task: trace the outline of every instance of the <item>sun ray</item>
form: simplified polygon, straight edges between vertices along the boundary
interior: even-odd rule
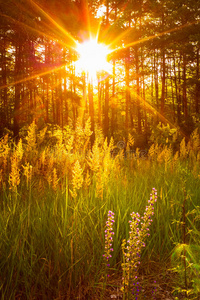
[[[139,95],[130,88],[132,87],[128,87],[126,84],[126,88],[128,88],[131,95],[135,97],[141,103],[150,111],[153,113],[157,114],[159,118],[163,123],[167,123],[173,128],[177,129],[180,133],[181,135],[187,139],[188,139],[188,136],[178,127],[167,118],[160,113],[154,106],[145,99],[144,99]]]
[[[103,17],[102,15],[99,19],[97,30],[96,37],[97,41],[99,38],[100,31],[103,18]]]
[[[89,33],[89,38],[91,38],[91,26],[89,12],[88,0],[85,0],[83,1],[84,5],[83,4],[84,9],[83,13],[82,13],[85,19],[84,19],[86,23],[87,32]]]
[[[102,23],[104,17],[103,13],[102,15],[99,19],[99,24],[98,25],[97,32],[96,37],[97,35],[97,41],[99,38],[99,36]],[[105,5],[106,0],[104,0],[102,4],[100,5],[102,6],[106,8],[105,14],[107,10],[107,7]],[[104,31],[104,32],[105,33],[107,30]]]
[[[85,5],[85,16],[86,26],[88,31],[89,39],[81,43],[78,41],[66,30],[58,23],[36,3],[31,0],[31,2],[38,11],[48,20],[62,33],[73,43],[73,46],[66,43],[56,38],[38,30],[24,23],[14,19],[9,16],[2,15],[19,24],[24,26],[30,30],[34,31],[43,35],[53,40],[55,40],[59,43],[76,51],[81,57],[83,54],[83,63],[83,68],[93,77],[96,72],[103,69],[108,71],[106,64],[108,64],[105,58],[107,58],[107,55],[117,51],[121,49],[125,49],[130,47],[162,36],[182,29],[191,25],[198,24],[200,20],[197,20],[162,32],[148,37],[143,38],[140,40],[134,41],[117,48],[115,48],[120,41],[125,37],[133,31],[135,31],[133,27],[128,28],[123,32],[116,37],[108,46],[98,43],[101,28],[102,20],[102,16],[98,23],[96,34],[91,29],[91,25],[89,12],[87,0],[84,1]],[[132,95],[150,111],[157,114],[162,121],[168,123],[172,127],[176,128],[176,126],[172,123],[164,116],[151,104],[136,93],[132,91],[130,87],[127,87]],[[24,83],[38,77],[46,75],[59,70],[66,66],[66,63],[64,65],[47,70],[19,80],[12,83],[7,84],[0,87],[0,90],[17,84]],[[104,36],[106,36],[113,25],[108,24],[103,33]],[[89,52],[94,45],[99,47],[103,46],[99,52],[98,48]],[[100,56],[101,53],[103,53],[105,61],[103,62],[101,61]],[[98,56],[93,57],[94,52],[98,52]],[[114,24],[120,19],[119,15]],[[43,24],[50,27],[50,24],[41,23]],[[90,59],[92,58],[91,62],[87,60]],[[124,11],[127,4],[123,8]],[[86,52],[87,56],[84,56]],[[185,135],[181,133],[183,136]]]
[[[189,26],[200,23],[200,20],[198,20],[193,22],[192,22],[176,27],[162,32],[148,37],[146,37],[140,40],[134,41],[130,43],[124,45],[120,47],[116,48],[112,50],[111,49],[111,53],[119,50],[125,49],[138,44],[151,40],[156,38],[167,34],[170,33],[181,30],[182,29]],[[132,30],[134,30],[135,29],[131,28],[129,29],[120,35],[111,43],[109,45],[110,49],[112,47],[128,33]]]
[[[110,25],[109,23],[106,27],[106,29],[105,27],[103,32],[104,33],[102,33],[105,38],[107,34],[108,35],[109,32],[112,27],[113,26],[118,22],[121,17],[121,15],[118,15],[113,24]],[[127,6],[129,2],[130,1],[126,2],[123,6],[120,11],[123,13]],[[112,47],[112,44],[114,43],[111,43],[108,45]],[[104,0],[103,4],[104,4],[106,0]],[[109,14],[111,13],[110,11]]]
[[[61,66],[53,68],[50,68],[50,69],[40,73],[35,74],[29,77],[24,78],[5,85],[0,86],[0,90],[4,89],[5,88],[9,88],[7,87],[13,86],[17,84],[24,83],[29,81],[38,77],[44,76],[53,72],[55,72],[61,70],[62,68],[66,68],[67,66],[66,64],[62,64]],[[67,64],[70,65],[70,64],[71,63]]]
[[[68,47],[72,49],[73,50],[76,48],[74,47],[73,47],[65,42],[62,41],[57,39],[55,36],[52,36],[47,34],[43,31],[41,31],[30,26],[26,24],[25,23],[11,17],[4,14],[1,14],[0,12],[0,16],[1,16],[8,19],[13,22],[15,22],[15,24],[19,24],[19,25],[24,27],[35,33],[37,33],[41,34],[41,35],[46,37],[51,40],[52,40],[65,47]]]
[[[32,0],[31,3],[33,3],[33,4],[38,11],[39,11],[53,24],[63,33],[75,44],[76,44],[76,39],[66,30],[60,25],[47,13],[37,4]]]
[[[123,49],[126,47],[127,48],[125,44],[125,46],[117,47],[119,48],[114,48],[117,44],[118,42],[122,40],[123,36],[124,37],[132,31],[134,30],[134,28],[130,28],[132,27],[128,28],[123,32],[117,36],[118,37],[114,39],[109,45],[110,48],[113,48],[112,52],[114,52],[118,50]]]

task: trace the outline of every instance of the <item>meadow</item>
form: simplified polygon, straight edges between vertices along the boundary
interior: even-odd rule
[[[21,299],[94,299],[147,299],[199,299],[200,285],[200,253],[200,208],[199,204],[200,194],[200,136],[197,128],[188,139],[174,132],[161,143],[156,138],[146,150],[134,147],[134,137],[130,135],[127,142],[104,139],[101,130],[96,129],[96,138],[91,150],[90,145],[90,120],[84,126],[78,121],[74,129],[49,126],[39,129],[34,122],[22,132],[19,141],[15,140],[7,134],[0,141],[0,294],[2,300]],[[134,243],[137,239],[137,249]],[[149,234],[144,233],[147,229]]]

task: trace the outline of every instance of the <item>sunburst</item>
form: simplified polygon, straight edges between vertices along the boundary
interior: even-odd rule
[[[108,61],[108,55],[111,51],[108,46],[102,43],[99,43],[96,38],[89,38],[91,39],[85,41],[82,43],[77,43],[77,45],[76,50],[80,58],[76,61],[75,66],[76,64],[76,69],[81,72],[85,72],[88,76],[90,80],[96,79],[95,78],[98,72],[104,71],[111,74],[112,66]]]

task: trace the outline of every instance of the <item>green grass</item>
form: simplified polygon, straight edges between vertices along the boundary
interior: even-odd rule
[[[104,183],[103,199],[96,196],[96,173],[90,172],[92,182],[88,190],[82,188],[77,192],[78,196],[74,199],[68,191],[72,188],[71,179],[68,168],[65,176],[60,179],[60,187],[55,191],[45,181],[39,189],[39,174],[34,175],[28,189],[21,169],[21,181],[16,193],[11,191],[8,184],[4,182],[0,192],[0,291],[1,299],[104,299],[105,287],[103,280],[105,271],[103,261],[105,224],[108,211],[112,210],[115,214],[113,253],[110,263],[112,276],[120,277],[122,273],[121,266],[122,260],[121,243],[124,238],[128,239],[130,214],[134,211],[143,214],[152,186],[158,190],[158,200],[155,206],[155,213],[150,230],[150,236],[143,251],[140,272],[146,274],[149,265],[153,262],[164,266],[171,263],[171,255],[176,245],[182,242],[182,207],[184,199],[184,188],[188,196],[186,206],[187,213],[196,210],[187,216],[187,227],[193,231],[187,235],[188,243],[192,242],[199,246],[199,219],[196,219],[199,211],[198,207],[200,194],[200,178],[194,175],[192,171],[196,163],[196,173],[200,175],[200,167],[199,162],[190,160],[178,161],[176,167],[172,170],[170,163],[166,170],[165,164],[155,161],[126,159],[118,161],[117,158],[110,158],[114,165],[120,164],[118,174],[114,167],[110,168],[110,175]],[[87,169],[87,161],[83,158],[81,165]],[[107,286],[111,284],[107,279]]]

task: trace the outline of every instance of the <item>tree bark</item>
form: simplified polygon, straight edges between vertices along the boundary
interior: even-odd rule
[[[186,55],[184,52],[183,57],[183,110],[185,119],[187,119],[188,115],[187,99],[187,93],[186,78],[186,66],[187,64],[186,59]]]
[[[91,145],[93,145],[95,139],[94,122],[94,110],[93,93],[93,84],[94,83],[90,82],[88,84],[88,90],[89,106],[89,112],[91,123],[91,131],[93,132],[91,136]]]
[[[197,63],[196,70],[196,77],[197,81],[196,86],[195,104],[195,111],[198,115],[199,111],[199,106],[200,90],[200,84],[199,79],[200,81],[199,70],[199,47],[197,50],[197,57],[196,61],[197,59],[196,65]]]
[[[15,87],[15,93],[14,112],[14,121],[13,132],[15,137],[18,138],[20,126],[19,127],[20,115],[20,107],[21,93],[21,89],[22,87],[20,82],[19,82],[21,78],[21,74],[22,70],[21,71],[22,57],[22,46],[20,42],[20,41],[16,44],[15,63],[15,82],[16,80]]]
[[[138,133],[141,133],[142,130],[141,125],[141,116],[140,99],[140,83],[139,78],[140,80],[139,71],[139,59],[138,52],[138,48],[136,45],[135,50],[135,58],[136,74],[136,93],[137,101],[136,99],[137,107],[137,115],[138,121],[137,119],[138,123]]]
[[[125,115],[125,125],[126,133],[128,136],[129,126],[129,118],[130,100],[130,48],[127,49],[127,54],[125,60],[125,83],[126,85],[125,89],[126,93],[126,98]]]
[[[107,77],[105,81],[105,100],[104,117],[104,133],[105,137],[108,137],[109,131],[109,77]]]
[[[163,118],[165,114],[164,110],[165,102],[165,93],[166,89],[165,91],[166,75],[166,71],[165,56],[165,51],[163,48],[162,53],[162,85],[161,100],[161,115]]]

